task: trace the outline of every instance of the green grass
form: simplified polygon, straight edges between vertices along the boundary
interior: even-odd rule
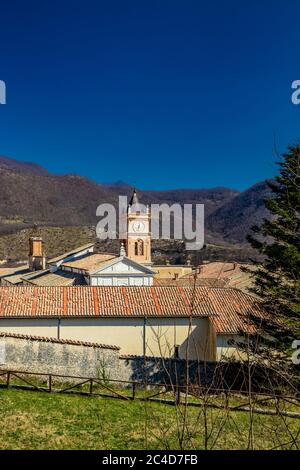
[[[139,401],[124,401],[119,399],[52,394],[12,389],[0,389],[0,412],[1,416],[0,449],[157,449],[180,449],[178,435],[182,421],[182,408],[178,409],[162,404]],[[205,417],[203,408],[188,408],[187,434],[183,447],[189,449],[213,448],[218,449],[244,449],[248,447],[249,427],[249,413],[207,409],[206,414],[207,429],[210,437],[205,440]],[[283,448],[296,448],[300,446],[299,433],[300,420],[295,419],[258,415],[254,415],[253,437],[255,449]]]

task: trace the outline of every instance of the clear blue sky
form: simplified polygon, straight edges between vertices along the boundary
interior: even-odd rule
[[[37,162],[56,173],[78,172],[99,182],[109,182],[121,179],[142,188],[214,187],[219,185],[243,189],[258,181],[273,175],[275,171],[274,136],[280,151],[300,139],[300,107],[291,103],[291,82],[300,78],[300,0],[225,0],[213,1],[189,0],[31,1],[14,1],[0,3],[0,78],[7,84],[7,105],[0,105],[0,155]]]

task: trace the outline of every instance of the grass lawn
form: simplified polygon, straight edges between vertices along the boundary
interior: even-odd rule
[[[53,394],[11,389],[0,389],[0,412],[1,416],[0,449],[163,449],[180,449],[179,437],[183,417],[182,413],[183,409],[156,403],[143,402],[138,400],[129,402],[111,398],[104,398],[62,394]],[[182,448],[189,449],[202,449],[206,448],[223,449],[247,449],[249,437],[249,413],[210,409],[188,407],[186,439]],[[253,432],[253,446],[257,449],[267,449],[274,448],[297,449],[300,445],[300,420],[278,416],[254,415]]]

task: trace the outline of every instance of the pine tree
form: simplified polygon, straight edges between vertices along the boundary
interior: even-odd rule
[[[248,236],[248,241],[263,257],[263,261],[256,271],[255,286],[252,290],[263,299],[266,308],[276,321],[280,320],[285,326],[285,332],[291,337],[300,339],[300,144],[289,147],[287,152],[283,155],[279,165],[280,170],[274,181],[268,183],[272,191],[272,197],[264,202],[271,215],[270,219],[264,219],[260,227],[253,227],[253,235]],[[281,341],[287,336],[281,331],[282,336]]]

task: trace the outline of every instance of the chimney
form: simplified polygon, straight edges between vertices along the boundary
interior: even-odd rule
[[[44,249],[43,242],[42,238],[38,237],[30,237],[29,240],[29,266],[30,270],[34,271],[43,270],[46,268],[46,259],[44,253]]]
[[[93,253],[100,253],[101,251],[101,246],[100,239],[97,237],[95,241],[93,249]],[[103,250],[103,245],[102,247],[102,252]]]

